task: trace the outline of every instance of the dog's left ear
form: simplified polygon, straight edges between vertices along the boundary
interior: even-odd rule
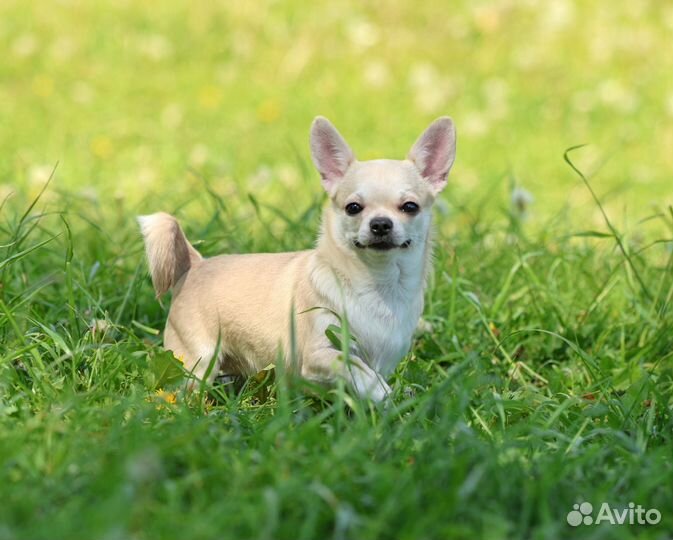
[[[445,116],[437,119],[424,131],[413,146],[408,155],[408,159],[414,163],[426,180],[430,183],[432,190],[436,196],[446,185],[448,173],[454,162],[456,150],[456,133],[454,124],[451,118]]]
[[[315,118],[311,126],[310,135],[310,148],[313,161],[321,176],[323,187],[331,195],[338,182],[344,175],[355,159],[353,152],[335,127],[325,118],[320,116]]]

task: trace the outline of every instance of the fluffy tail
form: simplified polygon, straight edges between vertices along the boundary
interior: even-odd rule
[[[201,256],[189,243],[176,219],[167,213],[157,213],[150,215],[137,217],[145,242],[146,252],[153,284],[158,298],[166,292],[195,264],[202,260]]]

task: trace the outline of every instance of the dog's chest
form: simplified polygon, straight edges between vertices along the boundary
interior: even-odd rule
[[[412,337],[423,308],[422,291],[407,291],[399,287],[373,287],[357,291],[353,291],[345,297],[345,309],[353,334],[356,338],[359,350],[363,353],[364,359],[375,370],[385,376],[392,372],[410,348]]]

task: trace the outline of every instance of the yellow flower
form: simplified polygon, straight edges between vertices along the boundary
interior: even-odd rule
[[[200,106],[205,109],[210,110],[216,109],[220,105],[223,96],[221,88],[215,85],[207,85],[202,88],[199,93],[198,100]]]
[[[53,92],[54,88],[54,81],[50,77],[42,75],[37,75],[33,80],[32,87],[33,91],[37,96],[45,98],[51,96]]]
[[[177,400],[177,397],[175,392],[168,392],[162,389],[161,389],[156,392],[156,396],[161,399],[167,403],[171,404],[175,404]]]
[[[257,110],[257,116],[259,120],[265,123],[272,123],[276,121],[280,116],[280,107],[277,101],[270,99],[266,100],[260,104]]]
[[[93,154],[97,157],[101,159],[108,159],[112,155],[113,151],[113,147],[112,142],[108,137],[104,136],[98,136],[91,141],[90,148]]]
[[[486,33],[491,33],[497,30],[501,24],[501,14],[498,7],[484,5],[477,8],[473,11],[473,15],[474,23],[481,32]]]

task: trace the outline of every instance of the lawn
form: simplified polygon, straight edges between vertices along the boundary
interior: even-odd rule
[[[161,2],[4,2],[0,3],[0,361],[0,539],[211,539],[670,538],[673,531],[673,57],[668,52],[673,31],[673,9],[662,2],[419,2]],[[308,127],[317,113],[331,118],[361,158],[403,157],[418,134],[436,115],[451,114],[458,130],[458,157],[447,188],[437,203],[435,263],[426,296],[425,328],[392,378],[392,405],[384,409],[356,400],[339,388],[317,395],[277,371],[183,395],[181,365],[160,346],[169,299],[155,300],[134,216],[162,210],[177,214],[201,253],[282,251],[312,246],[325,198],[308,153]],[[596,523],[603,502],[620,513],[632,503],[661,513],[657,524]],[[593,504],[592,525],[570,526],[567,516],[582,501]]]

